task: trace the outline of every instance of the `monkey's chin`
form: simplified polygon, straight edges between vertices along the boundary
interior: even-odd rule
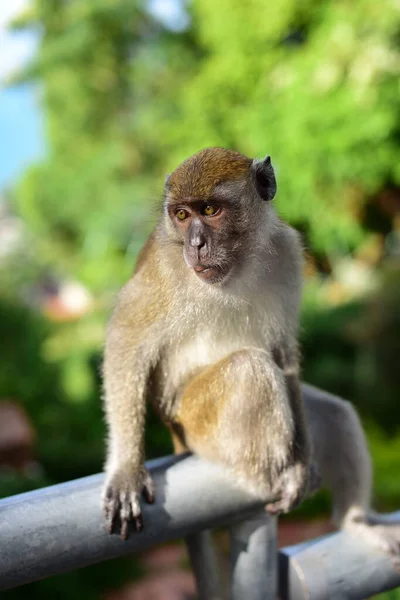
[[[213,267],[194,267],[194,271],[197,277],[201,280],[208,284],[214,285],[218,284],[222,284],[229,276],[230,270],[222,269],[219,267],[211,266]]]

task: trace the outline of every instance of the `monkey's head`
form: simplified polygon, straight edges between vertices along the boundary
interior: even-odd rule
[[[238,268],[243,260],[243,247],[250,248],[252,243],[259,238],[260,230],[265,223],[268,201],[272,199],[276,192],[276,183],[273,169],[269,157],[263,160],[250,159],[237,152],[220,148],[207,148],[189,158],[179,165],[166,181],[165,190],[165,203],[169,234],[174,240],[183,245],[183,258],[201,280],[211,284],[225,281],[232,270]]]

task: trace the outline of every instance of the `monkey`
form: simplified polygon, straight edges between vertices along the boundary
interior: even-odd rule
[[[134,275],[121,291],[107,330],[103,366],[105,409],[109,432],[104,506],[109,520],[119,514],[122,537],[127,536],[129,520],[138,531],[143,527],[139,500],[141,493],[151,502],[154,498],[153,486],[144,466],[143,446],[146,400],[150,400],[182,445],[205,458],[223,465],[234,477],[236,483],[258,497],[277,497],[267,505],[271,513],[285,512],[297,505],[304,496],[311,480],[310,449],[299,382],[299,354],[296,336],[302,280],[302,249],[298,233],[278,218],[271,202],[276,192],[276,180],[270,157],[261,160],[251,159],[237,152],[220,148],[207,148],[187,159],[168,177],[165,185],[162,214],[157,225],[139,255]]]
[[[302,401],[297,335],[302,276],[302,249],[298,233],[278,218],[272,203],[277,187],[270,156],[260,161],[223,148],[206,148],[181,163],[166,180],[161,217],[138,257],[134,274],[120,292],[107,330],[103,367],[104,405],[109,434],[103,493],[103,509],[110,534],[119,520],[121,537],[127,540],[131,528],[139,532],[143,527],[140,498],[152,504],[155,498],[153,484],[144,464],[144,428],[147,402],[151,402],[171,431],[176,451],[188,450],[222,465],[233,476],[235,483],[261,499],[276,498],[265,507],[273,515],[293,509],[318,483],[317,468],[334,497],[336,523],[342,528],[367,532],[373,541],[393,553],[398,550],[396,541],[384,529],[374,529],[369,512],[371,473],[368,450],[356,412],[344,401],[309,388]]]

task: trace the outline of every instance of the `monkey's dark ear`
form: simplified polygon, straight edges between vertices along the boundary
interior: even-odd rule
[[[255,182],[255,186],[261,198],[266,201],[272,200],[276,193],[277,186],[273,167],[272,166],[270,156],[268,156],[263,160],[254,160],[252,167],[254,174]]]

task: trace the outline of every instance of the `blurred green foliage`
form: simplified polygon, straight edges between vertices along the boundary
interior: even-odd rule
[[[160,20],[147,2],[114,0],[33,0],[31,8],[14,23],[15,28],[39,29],[42,41],[36,59],[15,81],[38,80],[46,119],[48,152],[44,160],[28,169],[11,193],[12,207],[26,227],[26,250],[0,262],[0,337],[1,341],[0,396],[16,397],[24,404],[38,433],[38,458],[45,470],[42,479],[1,478],[2,496],[99,471],[105,449],[99,377],[104,329],[114,293],[131,273],[137,252],[156,219],[165,174],[190,154],[209,144],[233,148],[252,156],[272,155],[278,178],[277,207],[281,215],[303,233],[308,259],[302,325],[304,379],[351,399],[357,405],[367,429],[376,466],[376,505],[384,510],[400,506],[400,482],[397,477],[400,442],[397,401],[400,388],[398,361],[400,324],[399,223],[400,183],[399,129],[400,13],[391,0],[293,1],[194,0],[189,4],[175,3],[188,13],[187,26]],[[82,282],[96,298],[92,309],[77,321],[53,322],[25,301],[31,289],[47,274]],[[8,592],[9,599],[35,595],[46,600],[65,591],[65,597],[99,598],[106,586],[103,565]],[[170,452],[169,437],[150,413],[147,444],[149,457]],[[360,290],[339,274],[347,256],[355,279],[361,264],[368,283]],[[108,586],[118,585],[116,572],[127,575],[122,562],[108,563]],[[326,496],[319,496],[302,511],[327,509]]]
[[[374,600],[399,600],[400,598],[400,589],[399,588],[374,596]]]

